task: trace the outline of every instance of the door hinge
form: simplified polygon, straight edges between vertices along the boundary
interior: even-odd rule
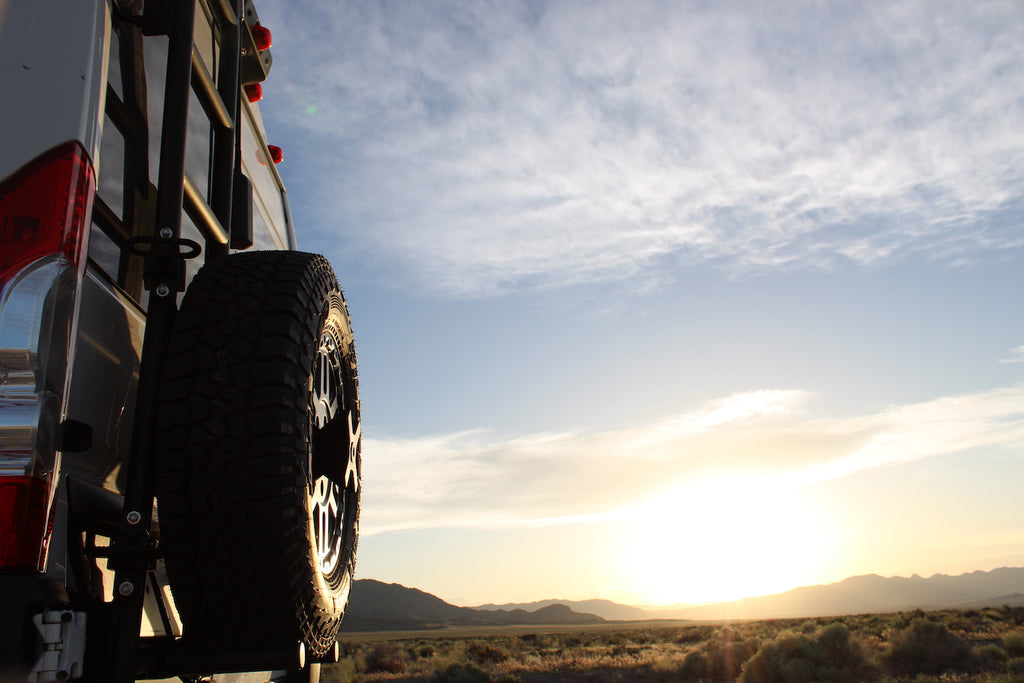
[[[48,610],[33,617],[33,622],[42,639],[43,651],[28,677],[28,683],[57,683],[76,679],[82,676],[85,649],[86,627],[86,613],[63,610]]]

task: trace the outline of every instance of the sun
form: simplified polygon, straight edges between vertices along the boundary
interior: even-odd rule
[[[797,487],[784,485],[777,477],[751,477],[732,475],[692,481],[637,507],[626,545],[628,570],[637,592],[652,604],[704,604],[784,591],[812,581],[831,554],[834,545],[826,523]]]

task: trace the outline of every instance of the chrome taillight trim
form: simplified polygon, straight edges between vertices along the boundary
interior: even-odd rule
[[[71,336],[78,287],[77,268],[64,256],[54,255],[40,259],[26,267],[5,283],[0,294],[0,474],[46,475],[55,468],[58,426],[63,417],[63,396],[72,341]]]

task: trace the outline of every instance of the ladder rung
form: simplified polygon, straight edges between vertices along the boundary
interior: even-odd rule
[[[227,244],[229,240],[229,235],[220,222],[193,181],[186,175],[184,179],[184,207],[186,212],[196,225],[207,241],[223,244]]]
[[[197,51],[193,45],[192,56],[192,75],[193,85],[203,107],[213,124],[226,129],[232,129],[232,118],[219,93],[210,74]]]

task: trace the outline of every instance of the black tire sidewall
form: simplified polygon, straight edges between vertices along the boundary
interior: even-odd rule
[[[284,644],[301,640],[314,657],[333,646],[351,586],[358,519],[358,491],[353,492],[346,522],[353,527],[351,550],[330,582],[319,570],[312,514],[310,457],[313,441],[311,378],[323,330],[335,332],[351,381],[352,409],[359,419],[353,338],[344,299],[328,263],[320,256],[298,252],[253,252],[233,255],[202,268],[186,293],[171,337],[162,386],[157,479],[161,533],[171,584],[187,637],[210,643]]]

